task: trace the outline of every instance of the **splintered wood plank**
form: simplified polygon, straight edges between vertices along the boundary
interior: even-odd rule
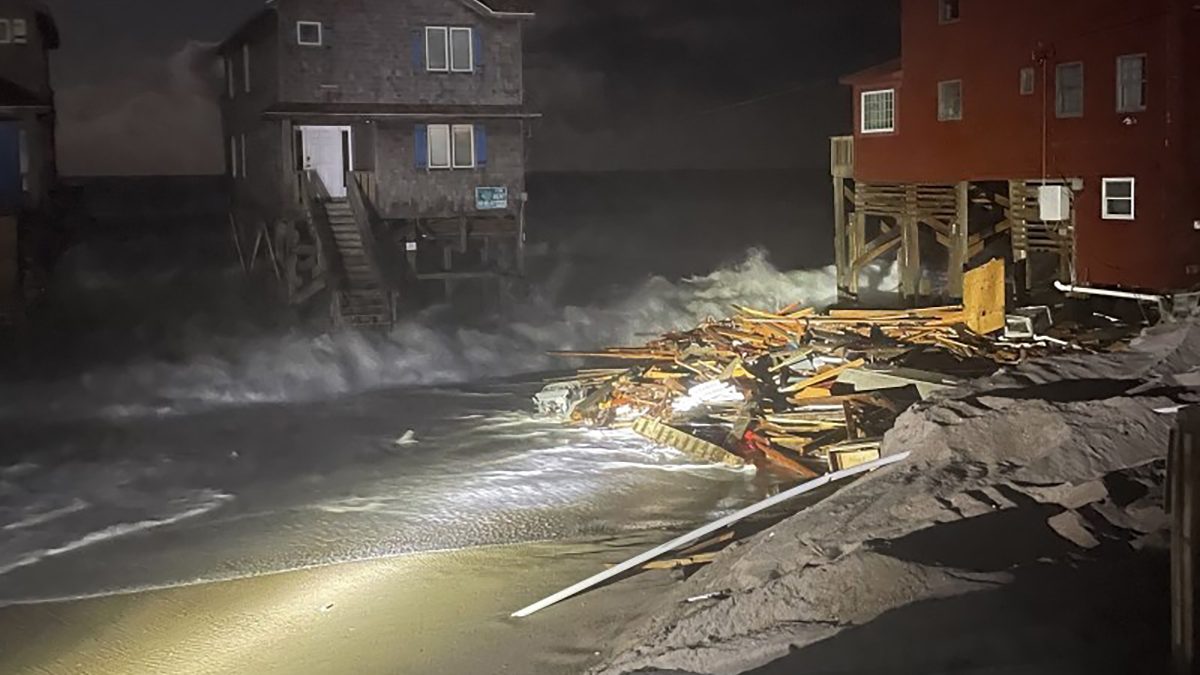
[[[781,393],[792,393],[799,392],[814,386],[830,381],[847,370],[861,368],[866,364],[865,360],[860,358],[817,374],[781,390]]]

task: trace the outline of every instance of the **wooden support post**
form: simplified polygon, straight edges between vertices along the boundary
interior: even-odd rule
[[[1197,500],[1200,495],[1200,408],[1194,407],[1180,412],[1176,429],[1172,435],[1169,454],[1168,505],[1171,518],[1171,597],[1173,672],[1177,675],[1190,675],[1196,672],[1198,643],[1200,643],[1200,618],[1197,614],[1197,592],[1196,577],[1200,537],[1200,512]]]
[[[865,252],[866,238],[866,214],[864,209],[857,207],[854,216],[849,240],[850,256],[850,277],[847,281],[847,287],[851,295],[857,296],[859,292],[859,273],[857,265]]]
[[[444,281],[445,298],[448,303],[453,300],[454,284],[453,275],[449,274],[453,268],[453,247],[447,242],[442,242],[443,247],[442,251],[443,255],[443,270],[446,274]]]
[[[901,229],[902,245],[900,257],[901,273],[900,293],[905,302],[909,304],[915,303],[920,293],[921,268],[919,234],[917,215],[917,194],[915,185],[906,186],[904,212],[898,224]]]
[[[845,179],[836,175],[833,179],[833,189],[835,229],[834,236],[837,283],[839,293],[848,288],[847,277],[849,273],[848,255],[846,202],[844,192]]]
[[[517,272],[520,276],[524,277],[526,273],[526,210],[528,199],[527,194],[523,193],[520,197],[520,203],[518,219],[518,228],[515,251]]]
[[[963,298],[963,277],[969,256],[969,216],[970,206],[968,182],[961,182],[956,187],[956,203],[957,213],[949,248],[948,291],[950,298],[959,299]]]

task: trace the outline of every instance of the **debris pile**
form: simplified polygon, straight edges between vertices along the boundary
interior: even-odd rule
[[[1070,348],[1066,343],[1050,340],[1010,342],[988,337],[969,328],[979,311],[961,306],[908,310],[832,310],[826,313],[793,305],[773,313],[735,305],[732,318],[707,320],[692,330],[667,334],[638,348],[615,347],[596,352],[559,352],[559,356],[619,362],[619,367],[584,369],[571,378],[551,383],[535,400],[543,413],[563,416],[573,423],[604,427],[627,426],[657,442],[677,448],[701,460],[738,466],[749,463],[804,480],[878,459],[880,440],[903,411],[935,389],[956,386],[962,378],[987,374],[1004,365]]]

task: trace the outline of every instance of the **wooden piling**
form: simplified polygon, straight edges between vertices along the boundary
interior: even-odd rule
[[[1171,518],[1171,596],[1173,671],[1176,675],[1191,675],[1196,672],[1198,632],[1196,572],[1198,559],[1197,543],[1200,539],[1200,519],[1197,512],[1197,496],[1200,491],[1200,407],[1194,407],[1180,412],[1176,428],[1172,434],[1169,456],[1169,474],[1168,501]]]

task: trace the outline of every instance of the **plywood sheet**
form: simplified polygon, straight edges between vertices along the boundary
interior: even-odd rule
[[[966,322],[971,330],[981,335],[987,335],[1004,329],[1006,318],[1006,299],[1005,262],[1000,259],[995,259],[966,273],[964,277],[964,291],[963,298]]]

